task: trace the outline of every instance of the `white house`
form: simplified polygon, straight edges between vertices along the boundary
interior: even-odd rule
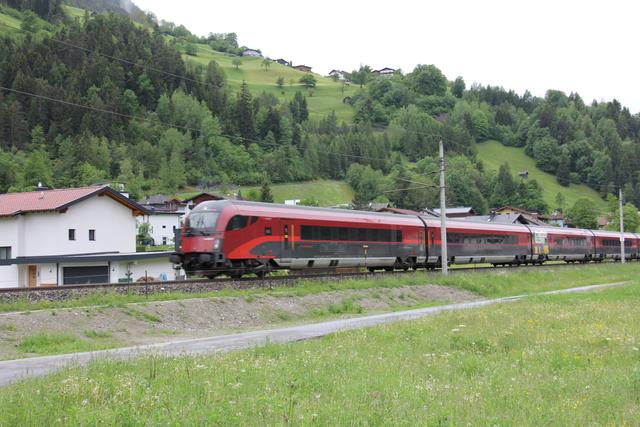
[[[180,229],[183,217],[185,215],[184,211],[156,211],[147,216],[137,218],[138,223],[146,222],[149,223],[150,229],[150,235],[153,240],[153,245],[161,245],[165,246],[174,244],[175,231]]]
[[[258,50],[250,49],[246,49],[242,52],[242,56],[257,57],[262,57],[262,55]]]
[[[375,69],[374,74],[386,77],[390,77],[394,75],[396,72],[396,70],[388,67],[386,67],[379,70],[376,70]]]
[[[183,220],[186,213],[187,205],[180,200],[163,195],[156,195],[144,198],[140,204],[148,211],[148,215],[136,217],[138,225],[144,222],[149,223],[150,229],[150,235],[153,240],[152,245],[172,245],[174,242],[175,231],[180,229]]]
[[[345,71],[333,69],[329,72],[328,77],[331,78],[336,78],[341,81],[347,81],[347,74]]]
[[[99,283],[135,280],[146,275],[151,277],[173,279],[176,274],[168,258],[170,252],[136,253],[136,216],[149,214],[143,207],[107,186],[90,187],[4,194],[0,195],[0,287],[39,287],[91,283]]]

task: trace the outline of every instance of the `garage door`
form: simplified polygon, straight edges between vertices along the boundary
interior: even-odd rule
[[[66,285],[84,284],[109,283],[109,266],[90,266],[88,267],[63,267],[63,284]]]

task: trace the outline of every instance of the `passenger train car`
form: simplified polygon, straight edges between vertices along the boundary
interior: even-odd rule
[[[170,259],[191,275],[214,277],[221,274],[237,277],[251,272],[260,276],[277,269],[297,270],[342,267],[363,267],[372,271],[417,268],[435,268],[442,265],[440,220],[421,216],[293,206],[241,201],[222,200],[201,203],[190,212],[184,223],[178,250]],[[571,262],[601,261],[607,258],[620,259],[620,234],[612,232],[520,225],[500,225],[459,220],[447,220],[448,264],[490,263],[495,265],[538,264],[552,260]],[[625,254],[628,259],[638,259],[640,248],[640,236],[629,233],[625,234]]]

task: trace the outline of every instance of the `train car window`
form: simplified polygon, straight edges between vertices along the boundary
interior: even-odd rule
[[[342,227],[340,228],[339,229],[339,240],[344,241],[348,241],[349,239],[349,228]]]
[[[270,227],[266,227],[265,230],[265,235],[270,236],[272,235],[272,229]]]
[[[312,240],[313,236],[312,235],[312,227],[304,225],[301,226],[301,231],[300,236],[302,240]]]
[[[385,242],[402,242],[402,230],[377,229],[359,228],[335,227],[314,226],[302,225],[300,236],[302,240],[319,240],[342,241],[362,241]]]
[[[252,216],[251,219],[251,224],[253,224],[257,222],[259,218],[256,216]]]
[[[227,226],[226,230],[229,231],[238,230],[243,228],[247,226],[249,221],[249,217],[247,216],[237,215],[233,217],[232,217]]]

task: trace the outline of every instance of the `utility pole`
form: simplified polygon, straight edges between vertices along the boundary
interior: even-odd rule
[[[622,187],[619,187],[619,199],[620,221],[620,230],[621,236],[620,235],[621,250],[621,263],[625,263],[625,248],[624,225],[624,213],[623,209],[624,207]]]
[[[443,277],[448,275],[448,262],[447,239],[446,210],[445,185],[445,166],[443,140],[439,140],[440,173],[440,208],[441,230],[441,264]]]

